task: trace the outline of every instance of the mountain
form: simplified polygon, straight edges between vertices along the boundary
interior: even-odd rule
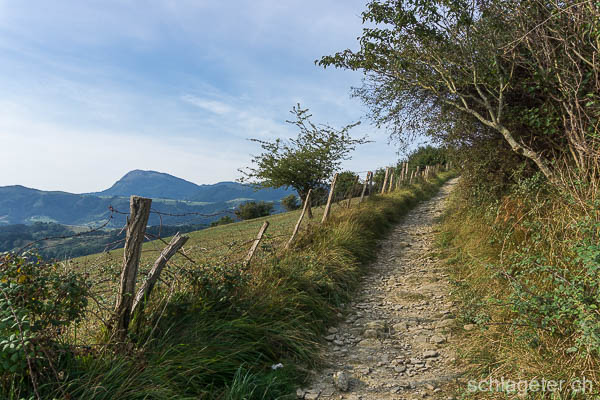
[[[282,189],[261,189],[257,191],[251,186],[233,182],[223,182],[211,185],[198,185],[168,174],[152,171],[135,170],[128,173],[108,189],[97,193],[76,194],[58,191],[43,191],[18,185],[0,187],[0,225],[19,224],[29,224],[37,222],[52,222],[67,225],[84,225],[97,226],[106,222],[110,216],[109,205],[122,212],[129,212],[129,195],[138,195],[154,199],[152,209],[165,213],[176,214],[194,213],[211,214],[234,207],[240,201],[249,200],[278,201],[293,191]],[[149,225],[158,225],[207,224],[218,218],[199,215],[191,215],[183,217],[163,216],[162,222],[157,214],[151,214]],[[125,222],[125,215],[114,213],[107,226],[112,228],[123,226]]]
[[[129,196],[133,194],[144,197],[153,198],[161,198],[183,200],[187,200],[196,194],[201,187],[193,183],[177,177],[164,173],[153,171],[132,170],[125,175],[109,188],[103,191],[90,194],[101,196]]]
[[[108,196],[124,196],[137,195],[152,198],[183,200],[199,202],[225,202],[240,199],[248,199],[270,201],[277,201],[293,192],[285,189],[264,189],[256,190],[253,186],[232,182],[222,182],[210,185],[199,185],[168,174],[154,171],[133,170],[129,172],[108,189],[103,191],[89,194],[103,197]]]

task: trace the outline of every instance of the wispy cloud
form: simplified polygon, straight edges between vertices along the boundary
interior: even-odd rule
[[[223,115],[231,113],[233,110],[231,107],[224,103],[216,100],[205,99],[192,95],[185,95],[180,98],[185,102],[191,104],[202,109],[218,115]]]
[[[361,74],[352,72],[320,69],[312,63],[317,57],[352,46],[361,29],[360,13],[365,0],[284,2],[277,0],[240,0],[235,2],[154,0],[141,7],[139,2],[114,0],[100,2],[12,2],[0,0],[0,165],[8,174],[0,174],[0,185],[19,183],[41,188],[62,189],[82,192],[100,190],[130,169],[145,168],[165,171],[199,183],[236,179],[238,168],[248,164],[251,154],[261,149],[244,139],[290,137],[296,134],[295,128],[284,122],[290,118],[289,109],[299,101],[314,114],[315,121],[339,126],[361,119],[365,110],[358,100],[349,98],[349,88],[360,84]],[[392,162],[396,157],[394,149],[387,146],[386,133],[364,124],[356,129],[356,134],[367,134],[378,142],[364,146],[346,166],[355,169],[364,169]],[[130,146],[140,150],[131,155]]]

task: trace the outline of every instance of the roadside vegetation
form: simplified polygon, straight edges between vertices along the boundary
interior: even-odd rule
[[[37,263],[34,258],[9,259],[3,264],[1,281],[5,301],[9,302],[2,328],[14,343],[4,348],[2,354],[6,366],[2,373],[2,397],[12,399],[36,397],[35,391],[41,398],[98,399],[271,399],[288,397],[302,381],[305,369],[318,363],[319,337],[336,318],[340,305],[348,301],[361,276],[376,255],[377,241],[392,225],[417,202],[433,195],[441,183],[450,177],[452,173],[444,173],[428,182],[422,182],[384,196],[374,195],[360,205],[352,208],[337,207],[326,224],[311,223],[288,251],[274,250],[268,245],[248,269],[237,263],[226,262],[220,257],[196,257],[207,244],[206,237],[227,237],[231,229],[245,230],[245,237],[253,237],[258,219],[209,228],[191,235],[188,257],[202,262],[191,263],[186,257],[176,256],[170,282],[159,283],[144,315],[131,324],[130,343],[124,346],[93,346],[106,341],[107,331],[100,326],[90,326],[84,322],[94,298],[89,298],[86,276],[94,272],[77,267],[91,259],[74,260],[69,266]],[[20,346],[22,324],[15,324],[12,315],[39,320],[23,300],[40,295],[50,296],[61,288],[64,295],[55,304],[44,299],[45,306],[34,312],[46,315],[54,307],[59,307],[65,318],[57,320],[39,318],[44,325],[29,324],[32,332]],[[45,271],[53,278],[41,280],[47,287],[37,289],[35,295],[26,291],[28,281],[35,278],[34,271]],[[297,212],[275,216],[295,221]]]

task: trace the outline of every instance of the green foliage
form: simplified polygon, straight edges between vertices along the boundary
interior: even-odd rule
[[[289,194],[291,195],[287,196],[281,200],[281,205],[288,211],[292,211],[298,209],[301,205],[299,201],[297,196],[293,194]]]
[[[272,142],[255,139],[250,139],[260,144],[264,152],[252,159],[254,166],[240,171],[244,176],[243,180],[254,180],[261,187],[293,187],[297,192],[301,199],[305,198],[309,189],[316,189],[328,184],[334,173],[338,170],[343,160],[349,159],[349,155],[357,145],[367,143],[366,138],[352,139],[349,131],[360,123],[356,122],[339,129],[326,125],[318,125],[309,120],[312,116],[307,109],[302,109],[299,104],[291,110],[296,120],[287,122],[296,126],[300,131],[297,138],[288,140],[277,139]]]
[[[469,333],[461,347],[466,349],[463,358],[474,367],[470,375],[474,377],[500,370],[505,375],[518,374],[524,379],[540,376],[558,380],[587,375],[587,371],[596,370],[600,364],[600,318],[598,312],[600,305],[600,216],[596,201],[576,199],[570,193],[555,190],[540,173],[512,176],[517,181],[505,189],[500,197],[484,193],[486,186],[481,185],[474,195],[472,181],[463,181],[446,217],[443,242],[463,321],[479,325],[477,332]],[[588,378],[598,385],[598,378],[592,375]]]
[[[468,150],[487,141],[502,141],[501,146],[518,155],[517,160],[510,168],[528,160],[552,182],[557,184],[556,171],[565,168],[563,163],[578,168],[584,179],[594,180],[598,163],[600,107],[598,97],[600,82],[597,78],[599,43],[597,37],[600,9],[591,2],[585,2],[575,8],[568,2],[548,2],[537,0],[526,2],[496,0],[481,2],[471,2],[463,0],[375,0],[368,3],[362,15],[365,26],[358,40],[359,50],[345,50],[317,61],[319,65],[365,71],[365,84],[354,92],[367,105],[375,122],[388,127],[394,136],[407,139],[420,132],[446,145],[458,147],[465,158],[474,158]]]
[[[46,359],[46,355],[54,352],[59,346],[59,339],[64,329],[81,320],[88,301],[89,286],[81,274],[63,269],[59,264],[45,263],[35,256],[18,256],[11,253],[0,254],[0,335],[3,339],[0,343],[0,378],[7,379],[13,374],[17,376],[26,374],[28,365],[26,361],[27,357],[36,369],[45,368],[46,364],[57,360]]]
[[[235,222],[235,221],[232,217],[228,216],[224,216],[219,219],[219,220],[211,222],[210,226],[212,227],[229,224]]]
[[[443,165],[448,161],[447,153],[447,149],[439,147],[434,147],[430,145],[425,146],[421,146],[415,150],[411,152],[408,156],[409,168],[414,168],[418,166],[423,170],[427,166],[433,166],[438,164]],[[399,162],[399,167],[401,164]]]
[[[202,301],[211,302],[228,302],[234,298],[237,289],[248,283],[248,275],[242,265],[229,262],[222,261],[199,266],[195,269],[189,272],[185,279],[189,282],[189,287],[194,296],[198,296]]]
[[[570,244],[574,252],[573,258],[565,258],[561,263],[553,264],[543,255],[532,251],[532,246],[544,239],[535,236],[531,238],[527,245],[519,247],[511,256],[512,271],[508,271],[512,284],[512,292],[508,300],[512,305],[516,316],[515,323],[566,336],[575,335],[574,350],[583,357],[589,355],[600,356],[600,316],[597,312],[600,308],[600,246],[596,239],[600,231],[600,224],[587,220],[579,224],[578,229],[586,233],[582,240]],[[539,221],[528,225],[532,228],[541,228]]]
[[[334,196],[335,200],[340,200],[346,198],[351,194],[354,198],[358,193],[359,195],[360,188],[355,185],[358,175],[351,171],[345,171],[338,174]]]
[[[239,219],[244,220],[252,219],[270,215],[274,207],[273,203],[269,202],[257,202],[251,201],[238,205],[234,212]]]

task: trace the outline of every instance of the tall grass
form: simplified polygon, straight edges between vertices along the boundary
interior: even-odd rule
[[[133,345],[129,348],[99,350],[84,347],[62,358],[59,365],[61,380],[46,382],[40,389],[46,398],[90,399],[266,399],[289,398],[306,376],[306,370],[319,364],[318,352],[322,334],[328,326],[336,321],[340,304],[348,301],[371,261],[376,257],[377,241],[417,202],[433,195],[444,181],[453,174],[445,173],[430,180],[384,196],[374,196],[359,206],[349,209],[339,208],[324,226],[313,222],[288,251],[275,251],[268,257],[262,257],[247,270],[237,265],[223,265],[218,261],[197,266],[200,270],[179,276],[181,282],[174,292],[159,287],[146,309],[146,316],[132,324],[136,326],[131,335]],[[2,396],[12,389],[4,384]],[[26,396],[23,388],[16,398]],[[274,368],[280,362],[284,368]]]
[[[563,391],[520,393],[524,397],[532,399],[544,398],[563,399],[579,398],[592,399],[598,394],[573,392],[570,383],[583,378],[591,381],[596,393],[600,388],[599,364],[600,326],[600,274],[599,218],[597,205],[593,201],[584,203],[533,178],[519,182],[502,198],[494,202],[476,203],[469,198],[469,187],[463,185],[455,192],[439,236],[439,244],[452,277],[463,324],[475,324],[477,329],[467,332],[459,329],[463,343],[461,358],[470,379],[480,380],[493,379],[564,381]],[[515,398],[519,393],[493,393],[488,392],[468,393],[465,387],[459,389],[466,398]]]

